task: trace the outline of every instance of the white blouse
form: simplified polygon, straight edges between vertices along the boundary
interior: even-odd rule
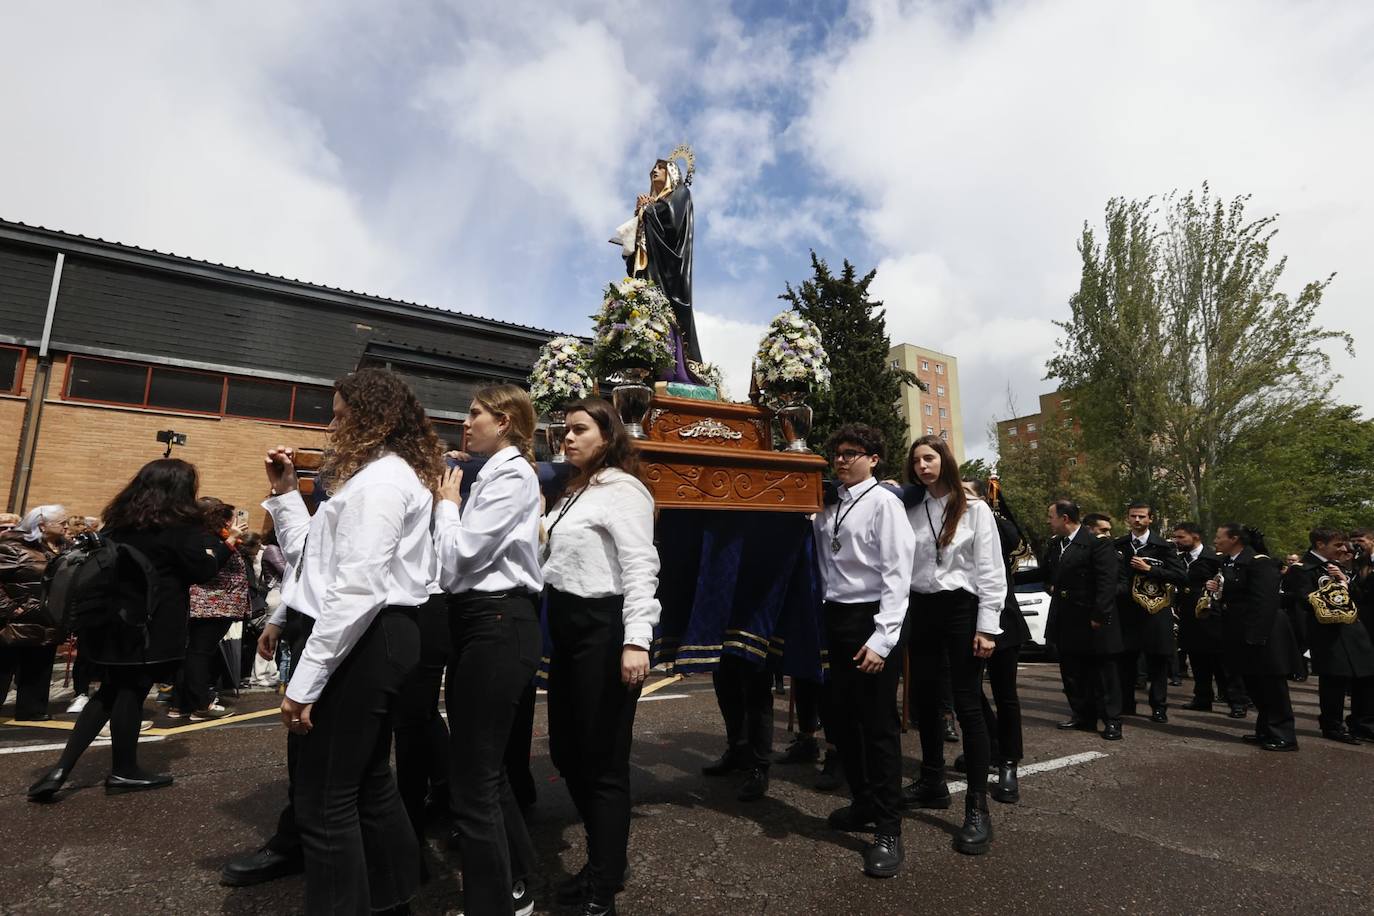
[[[440,584],[447,593],[456,594],[469,591],[500,592],[522,589],[538,593],[544,586],[538,558],[540,515],[540,494],[537,474],[518,449],[512,446],[496,452],[480,469],[460,512],[458,504],[440,499],[434,514],[434,540],[438,554]]]
[[[656,595],[660,562],[653,540],[654,502],[649,490],[637,478],[615,467],[598,472],[584,491],[568,493],[550,508],[544,523],[549,530],[548,554],[542,569],[545,584],[562,592],[590,599],[623,594],[624,644],[648,649],[662,609]]]
[[[384,606],[420,607],[427,601],[434,565],[434,548],[430,533],[432,494],[402,457],[387,454],[357,471],[311,517],[298,490],[273,497],[262,504],[272,517],[279,544],[288,563],[281,589],[281,608],[289,607],[316,620],[301,657],[295,660],[286,696],[303,704],[318,700],[330,677]]]
[[[936,498],[927,494],[924,500],[906,510],[908,519],[915,534],[915,549],[911,582],[911,591],[924,594],[963,589],[978,597],[977,631],[989,635],[1000,634],[1000,617],[1006,597],[1006,577],[996,520],[990,507],[980,500],[971,499],[958,523],[952,543],[937,552],[937,535],[943,531],[944,513],[949,496]]]

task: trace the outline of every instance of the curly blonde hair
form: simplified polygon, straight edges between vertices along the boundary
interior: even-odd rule
[[[320,472],[330,488],[336,490],[364,466],[385,453],[393,453],[405,460],[429,489],[436,490],[443,472],[442,446],[423,407],[409,386],[392,371],[366,367],[336,382],[334,389],[349,409],[331,433],[331,449],[326,453]]]

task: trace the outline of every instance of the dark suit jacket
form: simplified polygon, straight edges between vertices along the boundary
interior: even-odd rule
[[[1030,640],[1030,632],[1016,596],[1012,564],[1012,555],[1019,547],[1022,539],[1016,525],[1005,517],[998,515],[995,518],[998,530],[1007,582],[1007,595],[999,621],[1002,632],[995,638],[997,649],[1008,648],[1021,645]]]
[[[1284,579],[1284,595],[1293,618],[1302,617],[1305,621],[1313,672],[1320,676],[1347,677],[1374,677],[1374,644],[1367,629],[1358,619],[1350,624],[1319,623],[1308,597],[1317,590],[1320,578],[1327,575],[1326,562],[1309,550],[1301,563],[1290,568]]]
[[[1222,558],[1223,591],[1220,603],[1223,622],[1224,645],[1228,670],[1241,675],[1289,675],[1296,670],[1299,659],[1296,645],[1288,619],[1280,610],[1279,590],[1281,575],[1279,562],[1268,556],[1258,555],[1247,546],[1234,560]]]
[[[1051,599],[1046,638],[1055,645],[1061,654],[1080,655],[1113,655],[1122,652],[1120,622],[1116,610],[1119,559],[1110,541],[1095,537],[1085,526],[1078,529],[1061,553],[1062,537],[1052,540],[1041,561]],[[1101,625],[1095,630],[1092,626],[1093,622]]]
[[[1184,584],[1186,568],[1175,547],[1155,533],[1149,532],[1145,546],[1136,552],[1131,534],[1116,539],[1114,547],[1119,558],[1119,575],[1117,593],[1117,603],[1121,619],[1123,646],[1126,651],[1143,651],[1150,654],[1167,655],[1175,650],[1173,631],[1174,619],[1171,607],[1151,615],[1131,598],[1133,580],[1137,575],[1179,587]],[[1160,561],[1147,572],[1139,571],[1131,567],[1130,562],[1135,556]]]
[[[1220,614],[1212,613],[1202,620],[1196,618],[1196,603],[1205,591],[1205,583],[1216,575],[1221,566],[1221,557],[1213,550],[1204,545],[1197,559],[1190,564],[1186,555],[1180,554],[1180,559],[1185,566],[1185,581],[1178,593],[1177,610],[1180,628],[1180,640],[1186,652],[1201,654],[1213,654],[1222,652],[1222,626]]]

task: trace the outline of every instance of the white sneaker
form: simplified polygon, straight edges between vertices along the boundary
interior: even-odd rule
[[[111,739],[110,724],[107,722],[102,728],[99,733],[99,737],[105,739]],[[152,720],[141,720],[139,732],[145,732],[152,728],[154,724]]]
[[[89,697],[84,694],[76,694],[65,711],[69,714],[78,714],[82,712],[89,702]]]

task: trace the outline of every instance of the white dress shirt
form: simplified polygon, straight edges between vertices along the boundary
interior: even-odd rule
[[[615,467],[601,470],[581,494],[569,493],[553,505],[544,519],[549,532],[549,555],[543,565],[544,582],[550,587],[569,594],[591,599],[623,594],[624,644],[648,649],[662,608],[655,596],[658,585],[659,557],[653,542],[654,502],[651,493],[637,478]],[[572,502],[564,515],[559,513]]]
[[[501,592],[521,589],[539,593],[544,586],[538,558],[540,531],[540,491],[536,472],[516,447],[510,446],[495,453],[478,472],[462,509],[449,500],[440,500],[435,511],[434,538],[438,554],[440,581],[445,591],[453,595],[468,591]]]
[[[1006,597],[1006,576],[995,518],[989,506],[981,500],[969,500],[949,545],[937,551],[937,534],[942,534],[948,495],[938,498],[927,494],[923,501],[905,510],[916,539],[911,584],[912,591],[924,594],[961,589],[968,591],[978,598],[976,630],[987,635],[996,635],[1001,632],[1000,617]]]
[[[849,604],[879,601],[879,609],[874,620],[874,632],[865,645],[885,659],[899,640],[908,606],[915,534],[905,516],[900,498],[871,478],[850,489],[840,485],[838,502],[816,515],[814,523],[818,561],[826,601]],[[831,548],[834,537],[841,543],[838,553]],[[842,514],[838,536],[835,532],[836,521]]]
[[[418,607],[425,603],[434,564],[434,549],[430,531],[432,495],[403,458],[389,453],[363,467],[340,487],[311,517],[298,490],[270,498],[261,505],[270,513],[279,544],[288,564],[281,590],[281,608],[289,607],[316,620],[301,657],[295,660],[286,696],[300,703],[312,703],[320,697],[333,671],[338,667],[381,609],[390,605]]]

